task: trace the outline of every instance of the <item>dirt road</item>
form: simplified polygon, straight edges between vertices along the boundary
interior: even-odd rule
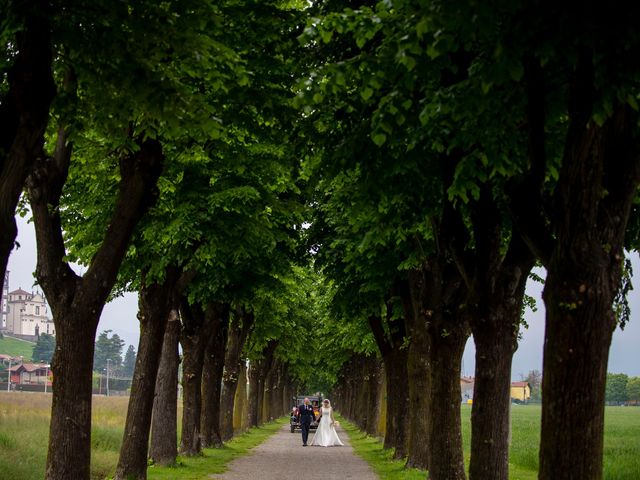
[[[246,480],[250,479],[261,480],[328,480],[332,479],[377,480],[378,478],[368,465],[358,456],[354,453],[346,433],[338,426],[338,433],[345,446],[341,447],[302,447],[301,436],[299,432],[292,434],[289,430],[289,425],[285,425],[281,430],[255,449],[247,456],[237,459],[230,463],[228,471],[222,474],[212,474],[211,479],[230,480]],[[312,430],[310,438],[314,435]]]

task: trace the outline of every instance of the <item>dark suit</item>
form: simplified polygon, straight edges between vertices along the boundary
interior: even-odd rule
[[[299,415],[302,434],[303,445],[307,444],[310,426],[315,417],[313,409],[313,405],[310,404],[308,405],[303,404],[298,407],[298,415]]]

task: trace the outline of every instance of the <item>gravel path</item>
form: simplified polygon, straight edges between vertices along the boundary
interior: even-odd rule
[[[338,433],[345,446],[341,447],[302,447],[301,434],[297,431],[293,435],[289,429],[289,425],[285,425],[278,432],[256,448],[248,455],[237,459],[230,463],[227,472],[220,474],[211,474],[210,479],[231,480],[245,480],[249,479],[270,480],[327,480],[334,479],[377,480],[378,478],[365,461],[355,454],[349,442],[349,438],[342,428],[338,427]],[[311,431],[309,441],[315,432]]]

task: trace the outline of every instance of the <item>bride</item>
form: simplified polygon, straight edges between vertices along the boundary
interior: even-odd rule
[[[333,411],[329,400],[325,399],[322,403],[321,414],[317,429],[313,438],[310,443],[310,445],[327,447],[332,446],[343,446],[343,444],[336,433],[335,426],[335,421],[333,415]]]

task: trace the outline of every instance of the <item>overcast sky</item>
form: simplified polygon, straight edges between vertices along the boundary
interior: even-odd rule
[[[542,284],[530,281],[527,287],[527,293],[537,299],[538,312],[527,311],[526,318],[529,328],[522,331],[522,339],[513,360],[512,378],[517,381],[531,370],[536,369],[542,371],[542,357],[544,333],[544,305],[541,298]],[[630,291],[631,320],[623,332],[618,328],[614,334],[610,355],[608,372],[625,373],[631,376],[640,376],[640,285],[637,290]],[[22,246],[13,252],[10,258],[8,269],[10,270],[9,285],[10,291],[21,287],[30,292],[34,287],[34,274],[36,262],[36,247],[33,226],[24,219],[18,217],[18,243]],[[128,294],[105,306],[97,332],[109,329],[123,338],[127,345],[132,344],[137,350],[139,335],[139,328],[137,318],[137,298],[135,294]],[[463,375],[473,375],[475,354],[472,341],[470,338],[463,359]],[[637,253],[633,253],[632,260],[634,272],[640,275],[640,261]],[[540,270],[537,274],[544,275],[544,271]]]

